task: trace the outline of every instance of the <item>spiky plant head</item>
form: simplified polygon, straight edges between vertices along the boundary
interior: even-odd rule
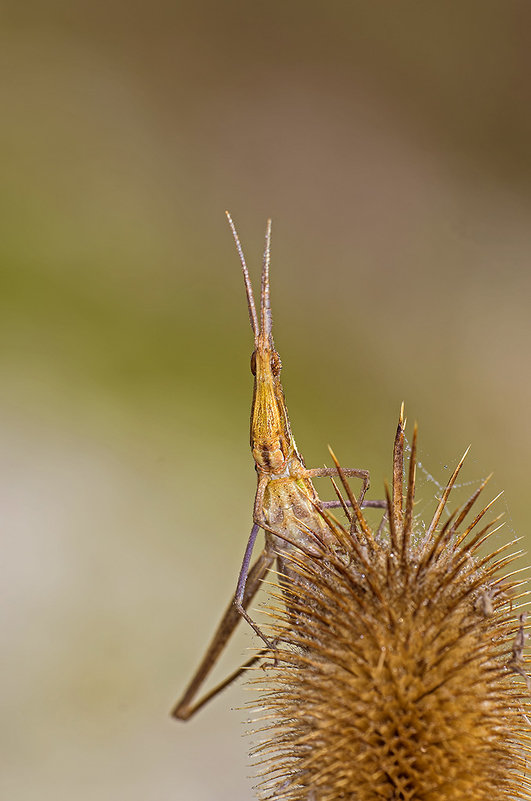
[[[403,490],[404,432],[401,416],[395,443],[392,496],[388,499],[387,524],[378,535],[370,529],[346,481],[342,479],[354,510],[350,533],[329,516],[330,530],[336,534],[337,547],[324,549],[320,556],[292,555],[289,575],[282,578],[282,594],[274,593],[272,636],[279,638],[275,663],[255,681],[261,686],[256,728],[263,740],[253,749],[260,776],[260,799],[323,801],[502,801],[531,798],[526,768],[530,745],[529,699],[523,652],[525,615],[518,608],[519,582],[505,570],[515,557],[507,544],[485,556],[477,555],[497,521],[483,525],[488,506],[473,517],[470,512],[486,481],[465,506],[441,523],[447,500],[462,463],[458,465],[426,529],[414,519],[416,429],[413,438],[407,485]]]

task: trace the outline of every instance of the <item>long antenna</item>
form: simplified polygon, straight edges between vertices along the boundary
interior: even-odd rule
[[[270,263],[271,241],[271,231],[272,221],[268,218],[266,230],[265,246],[262,269],[261,282],[261,333],[264,340],[269,341],[272,345],[272,319],[270,301],[269,269]]]
[[[241,263],[243,274],[247,298],[249,315],[250,321],[256,345],[259,334],[259,326],[252,286],[243,251],[235,226],[230,213],[225,211],[231,229]],[[266,252],[270,251],[266,238]],[[267,269],[269,264],[269,255],[268,260]],[[269,298],[269,291],[267,293]]]

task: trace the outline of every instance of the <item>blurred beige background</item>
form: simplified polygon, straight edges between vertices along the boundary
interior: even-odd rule
[[[323,464],[330,441],[345,464],[371,469],[375,495],[389,475],[390,452],[400,401],[420,424],[422,462],[442,482],[466,445],[473,444],[464,481],[496,472],[494,489],[506,487],[507,536],[529,533],[530,372],[531,204],[530,5],[524,2],[350,3],[65,2],[2,5],[0,34],[1,168],[0,410],[2,683],[0,795],[13,801],[118,801],[243,801],[254,797],[240,706],[248,695],[242,686],[227,693],[186,726],[170,721],[167,712],[188,679],[235,584],[248,531],[255,480],[248,448],[251,337],[239,266],[223,211],[231,209],[256,278],[267,215],[274,219],[272,286],[276,334],[294,431],[308,465]],[[225,669],[235,666],[252,639],[243,631],[224,661]]]

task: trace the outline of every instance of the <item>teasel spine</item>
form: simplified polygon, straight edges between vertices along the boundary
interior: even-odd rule
[[[351,519],[348,530],[332,514],[322,511],[336,542],[315,557],[303,552],[291,555],[290,576],[281,576],[282,592],[270,587],[270,629],[278,648],[271,666],[252,681],[260,699],[254,705],[253,735],[262,739],[252,750],[259,779],[258,798],[292,801],[500,801],[531,798],[531,784],[526,774],[531,751],[529,684],[524,650],[526,613],[519,607],[526,594],[518,571],[505,572],[521,552],[509,552],[515,539],[484,555],[479,554],[499,526],[500,517],[481,523],[496,497],[465,523],[490,477],[483,481],[466,503],[441,522],[467,453],[458,463],[425,530],[414,515],[416,473],[417,426],[413,432],[407,476],[404,487],[405,425],[402,410],[394,442],[392,487],[387,492],[386,522],[375,533],[370,527],[333,453],[345,496],[344,507]]]

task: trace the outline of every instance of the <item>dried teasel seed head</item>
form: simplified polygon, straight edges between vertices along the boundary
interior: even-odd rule
[[[416,429],[414,434],[407,483],[403,489],[404,436],[401,416],[395,441],[393,483],[385,530],[374,536],[355,516],[350,535],[328,518],[338,543],[319,556],[292,555],[289,575],[282,578],[282,593],[274,592],[272,634],[279,639],[275,662],[253,680],[259,687],[259,704],[255,705],[254,734],[262,740],[252,749],[259,772],[259,798],[292,801],[504,801],[531,798],[531,785],[525,774],[531,744],[529,691],[524,654],[524,614],[517,607],[520,583],[505,570],[514,558],[505,546],[485,556],[477,555],[496,522],[483,523],[487,507],[475,515],[470,512],[486,481],[464,507],[440,522],[462,461],[452,476],[427,529],[414,522]]]

